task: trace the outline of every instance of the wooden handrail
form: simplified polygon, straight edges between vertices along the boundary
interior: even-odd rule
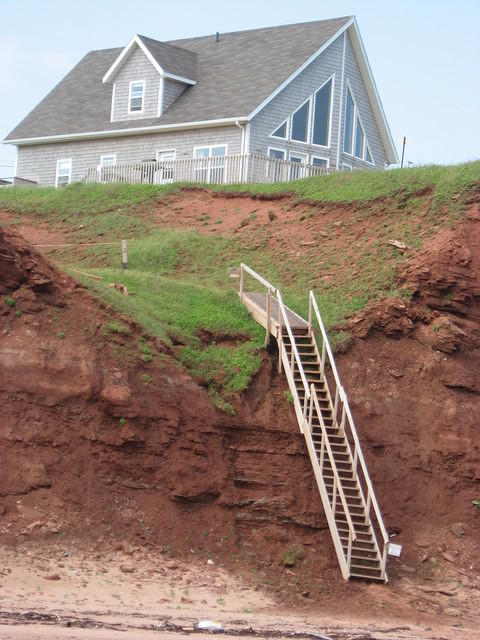
[[[335,397],[337,397],[337,392],[341,403],[345,410],[348,426],[354,442],[354,456],[356,455],[360,465],[367,488],[367,500],[371,502],[382,537],[385,545],[389,543],[389,537],[385,527],[383,521],[367,468],[356,430],[346,394],[341,384],[329,342],[313,291],[310,291],[310,301],[309,308],[314,310],[317,322],[321,332],[323,341],[336,386]],[[311,314],[309,310],[309,323],[311,329]],[[354,471],[358,474],[358,470]]]
[[[295,359],[302,381],[305,390],[306,400],[310,400],[310,389],[305,375],[296,344],[280,291],[264,278],[252,269],[243,263],[240,266],[241,271],[240,278],[241,284],[243,289],[244,284],[242,271],[244,271],[259,282],[271,292],[276,297],[285,327],[286,327]],[[281,335],[280,338],[283,344],[283,338]]]
[[[322,435],[327,449],[327,452],[334,476],[337,481],[337,488],[347,521],[352,539],[354,542],[356,539],[356,533],[342,486],[328,436],[319,404],[318,398],[314,384],[312,382],[311,389],[311,397],[316,409],[322,431]]]

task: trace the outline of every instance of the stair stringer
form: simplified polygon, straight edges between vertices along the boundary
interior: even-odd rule
[[[304,416],[304,411],[301,406],[293,376],[289,357],[286,350],[284,342],[277,337],[277,342],[281,351],[281,358],[284,371],[287,379],[288,385],[294,401],[294,406],[300,431],[304,436],[308,452],[315,478],[322,502],[333,543],[343,578],[347,581],[350,576],[347,561],[343,549],[337,526],[321,471],[315,447],[310,430],[308,422]]]

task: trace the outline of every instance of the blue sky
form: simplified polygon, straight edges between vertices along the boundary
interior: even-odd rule
[[[400,153],[403,136],[407,137],[406,160],[418,164],[463,162],[480,158],[480,129],[478,113],[480,102],[480,0],[311,0],[243,0],[237,3],[226,0],[142,0],[134,3],[130,0],[0,0],[0,64],[2,79],[0,86],[0,140],[58,83],[88,50],[126,45],[135,32],[162,40],[336,17],[346,15],[356,15],[394,140]],[[0,144],[0,176],[12,176],[16,149]]]

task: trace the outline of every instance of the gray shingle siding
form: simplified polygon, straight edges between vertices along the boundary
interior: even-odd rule
[[[360,114],[360,118],[364,128],[365,133],[374,161],[376,167],[383,169],[387,161],[387,157],[385,151],[375,120],[370,103],[358,66],[353,50],[349,34],[347,33],[346,38],[345,75],[345,83],[343,113],[342,117],[345,118],[346,92],[346,86],[350,85],[351,91],[358,110]],[[343,152],[343,141],[344,125],[342,125],[341,156],[342,161],[356,168],[365,169],[372,167],[369,164],[350,155]]]
[[[116,154],[116,163],[120,164],[154,159],[158,150],[176,149],[176,158],[192,158],[194,146],[227,144],[227,153],[240,153],[241,133],[237,127],[218,127],[208,129],[200,129],[178,132],[83,141],[26,146],[19,146],[18,151],[17,172],[18,176],[36,181],[44,185],[55,186],[56,164],[59,159],[72,159],[72,181],[79,181],[83,179],[88,168],[98,166],[101,155]]]
[[[163,85],[163,95],[162,112],[164,113],[177,99],[187,88],[189,86],[172,80],[165,79]]]
[[[250,135],[249,151],[257,153],[266,154],[269,147],[326,158],[330,159],[330,166],[336,166],[336,153],[338,136],[340,93],[343,47],[343,36],[340,36],[318,57],[309,65],[251,120]],[[334,74],[333,99],[333,109],[329,148],[271,137],[270,134],[310,96],[329,79]]]
[[[115,95],[112,120],[116,121],[129,120],[130,121],[156,117],[158,113],[160,78],[159,73],[141,50],[137,48],[120,70],[114,79],[115,87]],[[142,113],[128,113],[129,105],[129,87],[131,81],[144,81],[144,107]]]

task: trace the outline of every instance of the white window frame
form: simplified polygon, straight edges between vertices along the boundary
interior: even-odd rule
[[[376,166],[375,163],[374,157],[372,153],[371,148],[367,141],[366,136],[365,138],[365,159],[364,161],[368,164],[372,166]],[[372,161],[367,160],[367,148],[369,152],[372,159]]]
[[[130,81],[129,86],[128,109],[128,115],[134,115],[143,114],[144,110],[145,100],[145,91],[146,83],[145,78],[141,80],[136,80]],[[142,85],[142,106],[140,110],[131,110],[132,90],[133,85]]]
[[[173,158],[163,158],[166,160],[176,160],[176,149],[161,149],[156,151],[156,161],[160,161],[163,159],[159,156],[166,154],[173,154]]]
[[[305,177],[306,167],[308,163],[308,154],[304,153],[298,153],[294,151],[289,151],[289,162],[293,163],[297,163],[297,160],[292,160],[292,157],[298,158],[300,161],[298,164],[301,166],[297,167],[290,165],[290,179],[300,179]],[[296,171],[299,175],[293,176]]]
[[[357,160],[361,160],[365,161],[365,157],[366,153],[365,154],[366,144],[366,134],[359,113],[357,115],[355,122],[355,138],[353,151],[353,155]],[[357,121],[363,133],[363,141],[361,153],[360,157],[356,155],[355,150],[356,152],[357,134]]]
[[[334,93],[335,91],[335,74],[332,74],[322,85],[315,90],[312,96],[311,133],[311,145],[318,148],[329,149],[331,146],[333,116]],[[316,98],[316,94],[330,81],[332,81],[330,96],[329,114],[328,135],[328,142],[327,146],[318,144],[313,142],[314,124],[314,114]]]
[[[290,128],[289,123],[290,125],[290,116],[289,116],[278,125],[268,136],[277,140],[288,140],[289,138]],[[285,138],[279,137],[281,136],[275,136],[273,132],[280,128],[283,124],[286,124],[286,134]]]
[[[289,140],[293,143],[307,145],[311,144],[309,141],[311,140],[312,110],[312,96],[309,96],[290,116],[290,127],[288,140]],[[309,103],[309,111],[307,119],[306,141],[297,140],[292,138],[293,126],[293,116],[307,103]]]
[[[155,172],[154,181],[157,184],[165,184],[174,182],[175,165],[168,165],[167,162],[176,160],[176,149],[161,149],[156,151],[156,162],[163,163]],[[174,156],[169,158],[162,158],[161,155],[169,155]]]
[[[313,160],[315,159],[319,160],[326,161],[326,166],[324,167],[328,169],[330,166],[330,159],[328,158],[316,155],[312,155],[310,161],[312,166],[316,166],[313,164]],[[315,165],[318,166],[320,165]]]
[[[353,165],[350,164],[345,162],[342,162],[342,173],[343,171],[352,172],[353,170]]]
[[[348,157],[372,166],[376,166],[374,160],[372,164],[366,160],[366,150],[368,146],[373,161],[373,156],[367,137],[365,129],[350,82],[349,82],[348,78],[346,82],[347,90],[345,93],[345,112],[343,132],[345,138],[346,122],[346,104],[348,92],[349,90],[354,107],[353,114],[352,150],[352,154],[344,150],[343,153]],[[355,155],[357,119],[363,132],[364,139],[363,143],[362,156],[361,158]],[[342,147],[344,147],[344,138],[343,139],[343,143]]]
[[[57,159],[56,166],[56,170],[55,187],[58,188],[59,184],[58,185],[60,175],[59,174],[59,165],[62,163],[68,163],[68,181],[66,184],[62,184],[61,186],[65,186],[71,183],[72,175],[72,158],[59,158],[61,159]]]
[[[207,180],[201,182],[211,183],[212,172],[220,168],[224,169],[223,170],[223,182],[225,182],[227,175],[227,161],[226,157],[228,153],[228,143],[219,143],[221,144],[205,145],[201,145],[193,147],[193,158],[202,158],[211,160],[209,161],[206,168],[207,174]],[[223,147],[226,150],[222,156],[212,156],[212,149]],[[212,166],[212,160],[217,158],[224,158],[223,167]],[[208,149],[208,156],[196,156],[196,151],[200,149]],[[195,171],[202,171],[205,169],[195,169]]]
[[[267,156],[270,157],[270,151],[277,151],[283,153],[283,157],[284,156],[282,160],[286,160],[287,156],[286,157],[287,151],[284,149],[283,149],[272,147],[268,147],[267,150]],[[273,160],[280,160],[280,158],[276,158],[272,157]]]
[[[103,167],[114,166],[116,165],[116,161],[117,155],[115,154],[103,154],[105,155],[101,155],[100,162],[100,166]],[[113,158],[113,162],[111,163],[105,164],[105,159],[107,159],[108,158]]]

